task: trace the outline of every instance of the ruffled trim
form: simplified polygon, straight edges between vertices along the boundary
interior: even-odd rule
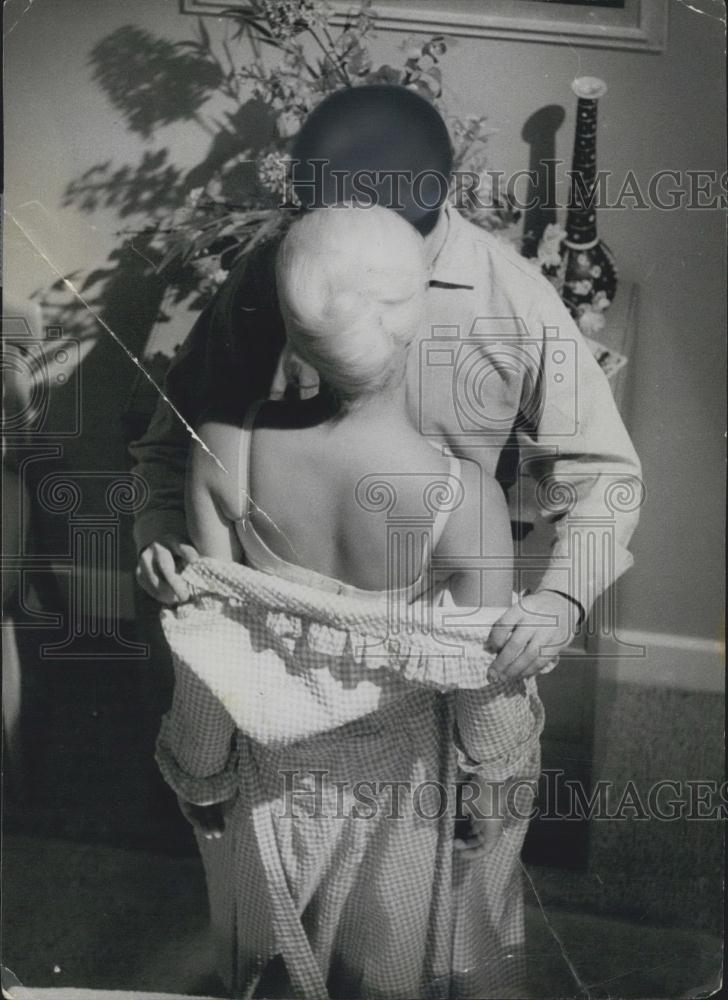
[[[193,595],[188,603],[163,611],[163,623],[169,628],[195,631],[199,624],[198,615],[213,611],[244,620],[249,614],[264,620],[266,630],[290,653],[303,641],[311,650],[329,656],[347,655],[366,670],[389,669],[404,679],[443,691],[458,689],[480,689],[488,685],[488,668],[496,656],[484,649],[492,625],[501,615],[504,609],[433,608],[426,600],[399,607],[387,592],[366,597],[326,593],[314,587],[287,580],[238,564],[202,559],[187,567],[183,575]]]

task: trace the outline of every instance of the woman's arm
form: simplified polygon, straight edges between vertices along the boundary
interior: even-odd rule
[[[210,422],[200,426],[198,434],[201,441],[194,441],[190,449],[185,482],[185,506],[188,531],[192,542],[200,555],[226,561],[239,561],[242,553],[233,522],[240,514],[239,506],[242,500],[237,496],[238,472],[238,451],[239,429],[234,426]]]
[[[513,572],[513,551],[509,515],[503,491],[494,478],[482,474],[479,466],[473,461],[463,461],[461,465],[461,479],[464,495],[462,504],[450,516],[437,552],[454,563],[462,559],[461,566],[449,577],[448,586],[455,604],[472,607],[510,607],[512,598]],[[480,556],[480,567],[473,567]]]

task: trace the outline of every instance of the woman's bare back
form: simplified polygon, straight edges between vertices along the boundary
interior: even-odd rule
[[[404,416],[399,420],[389,411],[316,423],[309,420],[305,407],[273,403],[259,411],[252,438],[249,487],[252,500],[251,520],[259,536],[280,557],[364,590],[381,590],[389,586],[406,586],[417,580],[423,555],[396,580],[390,579],[387,561],[387,522],[396,504],[396,517],[411,524],[429,513],[422,500],[425,484],[447,481],[451,463],[408,424]]]
[[[454,565],[449,585],[458,604],[502,604],[510,602],[512,552],[508,516],[502,491],[495,481],[483,477],[475,462],[462,461],[458,477],[451,477],[451,462],[409,424],[404,409],[382,403],[332,421],[315,400],[302,403],[265,402],[256,414],[250,442],[249,466],[240,469],[241,427],[227,424],[208,424],[199,429],[203,439],[224,470],[199,446],[193,450],[188,508],[193,538],[201,552],[224,558],[235,558],[226,537],[234,535],[234,524],[247,515],[257,535],[277,557],[355,587],[372,591],[408,586],[418,579],[425,554],[422,543],[405,565],[394,566],[387,554],[388,525],[427,525],[426,489],[437,484],[447,485],[459,499],[446,522],[436,551]],[[502,563],[503,571],[467,572],[465,567],[478,553]],[[214,516],[228,525],[222,532],[209,530]],[[252,502],[246,503],[246,485]],[[442,497],[448,488],[433,493]],[[464,569],[458,572],[458,557]]]

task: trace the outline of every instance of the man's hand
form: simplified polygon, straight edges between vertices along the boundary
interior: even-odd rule
[[[555,591],[543,590],[520,598],[519,603],[510,608],[493,626],[489,640],[489,647],[498,653],[489,669],[502,679],[513,679],[531,676],[540,672],[565,648],[572,642],[577,630],[578,606],[567,597]]]
[[[165,605],[173,605],[187,600],[189,596],[189,588],[179,574],[184,566],[197,560],[199,556],[196,550],[187,540],[171,534],[165,534],[157,541],[147,546],[140,555],[136,571],[137,582],[150,596]]]

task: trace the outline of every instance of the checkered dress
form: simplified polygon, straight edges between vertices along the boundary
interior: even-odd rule
[[[427,615],[413,625],[411,608],[398,613],[385,599],[327,593],[243,566],[203,560],[185,570],[194,598],[184,606],[163,612],[163,626],[173,654],[176,678],[173,702],[160,731],[156,756],[164,777],[181,798],[200,805],[224,802],[225,832],[219,841],[197,837],[206,873],[220,974],[235,997],[251,997],[267,963],[282,955],[290,987],[287,995],[313,1000],[328,998],[502,997],[523,995],[524,936],[519,857],[538,772],[543,711],[534,681],[489,683],[483,641],[498,612],[466,627]],[[457,779],[461,768],[497,780],[521,777],[499,841],[491,852],[452,852]]]

